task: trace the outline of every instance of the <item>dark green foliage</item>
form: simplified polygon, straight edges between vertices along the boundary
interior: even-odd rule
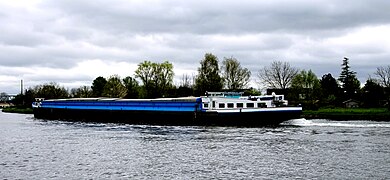
[[[33,102],[35,101],[35,97],[36,97],[34,90],[30,88],[23,93],[25,94],[19,94],[11,101],[12,103],[13,104],[19,107],[27,108],[31,107],[32,103]]]
[[[38,85],[33,88],[28,88],[30,89],[26,90],[24,94],[18,94],[12,101],[13,104],[19,107],[24,108],[30,108],[32,104],[35,100],[35,98],[53,99],[57,99],[68,98],[69,94],[67,90],[63,87],[62,87],[55,83],[47,83],[49,84]]]
[[[52,99],[56,99],[67,98],[69,97],[69,93],[68,92],[65,88],[60,86],[56,83],[52,82],[47,84],[35,86],[33,90],[34,93],[35,91],[35,97],[39,98]]]
[[[260,96],[261,94],[261,92],[251,87],[252,88],[247,89],[243,91],[243,96]]]
[[[360,88],[360,83],[358,79],[356,77],[356,72],[350,70],[349,59],[345,57],[344,57],[342,65],[342,70],[340,75],[338,79],[342,84],[342,89],[344,94],[343,97],[344,100],[353,99],[358,97],[358,93]]]
[[[345,83],[349,77],[357,75],[356,74],[356,72],[350,70],[349,59],[349,58],[344,57],[342,65],[342,70],[338,80],[341,81],[339,82]],[[343,84],[343,88],[345,85]]]
[[[295,76],[294,77],[292,80],[291,86],[292,88],[303,89],[311,89],[311,90],[320,88],[320,81],[318,80],[316,75],[310,70],[308,71],[303,70]]]
[[[315,74],[310,70],[308,71],[302,70],[301,72],[294,76],[292,80],[291,87],[291,91],[292,95],[289,97],[293,97],[294,98],[290,100],[294,100],[299,103],[305,106],[302,106],[307,109],[314,109],[318,107],[318,104],[321,93],[320,86],[320,82]]]
[[[108,97],[117,98],[121,98],[125,97],[127,93],[127,89],[126,88],[122,83],[121,78],[117,75],[112,75],[108,80],[105,86],[104,85],[103,96]]]
[[[322,89],[322,93],[324,97],[327,97],[331,95],[336,95],[340,92],[340,88],[338,84],[336,79],[329,73],[324,75],[323,74],[321,81],[320,79],[320,84]]]
[[[70,96],[74,98],[88,98],[93,96],[93,93],[91,87],[87,86],[82,86],[78,88],[75,88],[71,89]]]
[[[102,97],[103,95],[104,88],[107,82],[107,80],[103,77],[100,76],[96,78],[93,82],[91,87],[92,91],[93,97]]]
[[[320,81],[322,98],[321,97],[321,102],[323,105],[324,106],[329,106],[341,105],[341,99],[338,103],[337,99],[341,94],[341,89],[338,84],[336,79],[329,73],[324,75],[323,75]]]
[[[221,76],[220,77],[220,72],[218,62],[218,58],[214,55],[210,53],[206,53],[204,59],[200,61],[200,65],[201,65],[198,69],[198,74],[195,80],[195,84],[196,94],[198,95],[202,95],[207,91],[213,92],[214,91],[220,91],[223,87],[223,80]]]
[[[192,91],[194,91],[193,88],[189,87],[178,86],[180,87],[178,89],[177,87],[176,93],[177,97],[185,97],[192,96],[194,92]]]
[[[127,90],[127,94],[126,94],[125,98],[133,99],[135,98],[139,98],[139,94],[140,88],[138,83],[136,79],[132,77],[128,76],[123,79],[124,86],[125,86]]]
[[[204,57],[200,62],[197,77],[184,75],[178,87],[173,86],[173,65],[167,61],[160,63],[154,63],[149,61],[145,61],[139,64],[134,77],[128,76],[122,79],[117,75],[113,75],[107,80],[100,76],[93,81],[91,88],[87,86],[82,86],[71,90],[70,95],[66,89],[55,83],[50,83],[36,86],[27,90],[22,94],[17,95],[11,102],[19,108],[30,108],[32,103],[36,98],[55,99],[73,97],[98,97],[139,98],[176,97],[196,96],[203,95],[207,91],[221,91],[226,81],[227,91],[244,92],[245,96],[253,96],[262,94],[254,88],[246,89],[242,89],[249,83],[250,71],[246,68],[242,68],[239,62],[234,58],[224,58],[222,69],[223,72],[221,77],[217,56],[207,52]],[[337,80],[329,73],[322,76],[321,80],[318,80],[316,76],[311,70],[307,71],[303,70],[299,74],[297,69],[292,67],[287,63],[278,61],[272,63],[270,67],[266,67],[259,71],[258,75],[262,82],[267,86],[277,88],[270,91],[279,94],[284,94],[290,105],[295,105],[302,104],[305,110],[310,109],[315,109],[319,107],[343,107],[342,102],[349,99],[358,100],[365,108],[376,107],[383,107],[387,102],[390,110],[390,66],[384,67],[378,67],[375,74],[377,78],[367,80],[364,87],[360,90],[360,83],[356,77],[356,72],[350,70],[349,59],[345,57],[342,64],[342,70],[338,79],[342,86],[340,87]],[[1,99],[6,94],[0,94],[0,101],[5,101]],[[141,85],[137,82],[136,77],[142,81]]]
[[[33,109],[31,107],[31,103],[29,107],[19,106],[15,106],[9,107],[2,109],[2,112],[14,113],[29,114],[33,114]]]
[[[368,79],[366,82],[365,86],[362,89],[362,99],[364,107],[381,107],[381,105],[385,98],[384,90],[385,89],[378,84],[378,83],[371,79]]]

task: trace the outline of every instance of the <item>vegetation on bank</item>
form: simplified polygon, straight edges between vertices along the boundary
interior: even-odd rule
[[[108,77],[100,76],[93,80],[90,86],[82,86],[78,88],[68,89],[54,82],[47,83],[28,88],[25,92],[18,95],[9,103],[26,108],[31,108],[31,103],[37,98],[51,99],[105,97],[116,98],[128,98],[132,99],[143,98],[202,96],[207,91],[227,91],[244,92],[244,95],[262,95],[259,90],[248,85],[252,74],[247,68],[241,66],[240,62],[232,57],[223,59],[221,64],[216,56],[207,52],[200,61],[200,65],[197,69],[198,73],[191,76],[184,74],[179,84],[174,84],[173,79],[174,75],[173,64],[168,61],[160,63],[145,61],[140,63],[132,76],[122,77],[115,75]],[[288,62],[274,61],[269,66],[265,66],[257,71],[257,83],[262,87],[266,87],[268,93],[284,94],[290,105],[294,106],[301,105],[305,111],[304,115],[310,117],[338,117],[342,114],[353,117],[360,115],[365,118],[371,116],[385,116],[380,113],[371,113],[364,111],[350,110],[354,112],[343,110],[335,110],[325,111],[323,107],[338,108],[349,106],[346,102],[354,102],[354,106],[365,108],[382,108],[387,107],[390,111],[390,65],[385,67],[378,67],[373,78],[369,77],[362,88],[357,77],[357,72],[351,70],[348,58],[344,58],[341,65],[341,72],[338,78],[329,73],[324,75],[320,78],[311,70],[301,70],[292,66]],[[0,94],[0,101],[6,101],[1,97],[7,97]]]
[[[302,116],[303,118],[310,119],[322,119],[343,120],[367,120],[386,121],[390,121],[390,111],[386,108],[321,108],[317,110],[304,110]]]
[[[7,107],[2,109],[2,112],[14,113],[29,114],[33,114],[33,111],[31,107],[27,107],[15,106],[10,106],[12,107]]]

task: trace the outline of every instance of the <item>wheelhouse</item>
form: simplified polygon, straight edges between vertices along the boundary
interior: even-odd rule
[[[242,93],[232,92],[211,92],[206,94],[206,96],[202,97],[202,103],[201,107],[205,110],[232,109],[248,109],[269,108],[283,106],[287,106],[287,102],[284,98],[284,95],[277,95],[273,93],[272,95],[258,96],[242,96]]]

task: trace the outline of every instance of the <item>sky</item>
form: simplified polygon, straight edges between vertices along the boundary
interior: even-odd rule
[[[70,89],[85,85],[90,86],[97,76],[109,77],[115,74],[122,77],[133,76],[138,64],[146,60],[157,62],[169,61],[174,65],[175,83],[179,84],[181,77],[185,74],[192,76],[196,74],[205,53],[211,53],[217,56],[220,63],[226,58],[233,57],[252,72],[251,85],[256,88],[262,87],[257,82],[258,71],[274,61],[289,62],[291,66],[304,70],[312,70],[320,79],[324,74],[331,73],[336,79],[340,74],[343,57],[349,57],[351,70],[356,71],[358,78],[363,85],[369,77],[373,77],[377,67],[390,65],[390,1],[384,0],[242,0],[111,0],[0,0],[0,92],[15,94],[20,93],[20,80],[24,81],[24,89],[38,85],[53,82]]]

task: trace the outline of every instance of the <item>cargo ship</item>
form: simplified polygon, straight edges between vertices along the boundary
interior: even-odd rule
[[[197,97],[167,98],[147,99],[131,99],[109,98],[81,98],[59,99],[52,99],[46,100],[38,98],[32,105],[35,118],[39,119],[94,122],[157,125],[177,125],[200,126],[243,126],[247,127],[266,126],[272,126],[277,125],[284,121],[299,118],[302,112],[302,107],[289,107],[287,100],[284,99],[284,95],[277,95],[275,94],[263,96],[242,96],[242,93],[232,92],[209,92],[205,96]]]

